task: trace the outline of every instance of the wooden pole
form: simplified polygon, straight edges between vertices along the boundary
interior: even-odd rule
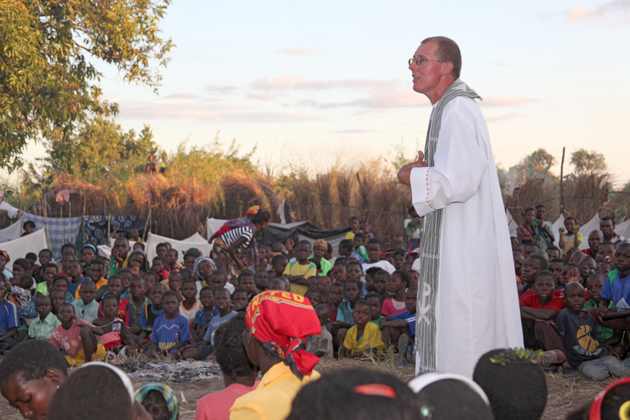
[[[50,237],[48,229],[47,216],[47,211],[46,194],[44,193],[42,201],[43,201],[43,211],[45,222],[45,227],[46,239],[48,247],[52,252],[52,249],[50,241]]]
[[[62,230],[62,244],[66,243],[65,242],[65,228],[63,218],[63,200],[60,204],[60,218]]]
[[[69,243],[72,239],[71,236],[71,202],[69,199],[68,204],[69,202],[69,206],[68,223],[69,221],[68,232],[69,236],[68,239]]]
[[[563,147],[561,163],[560,184],[560,214],[563,215],[565,207],[563,191],[563,168],[565,157],[565,147]]]

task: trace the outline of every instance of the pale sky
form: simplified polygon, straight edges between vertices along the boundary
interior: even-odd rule
[[[449,36],[459,44],[463,57],[462,78],[485,99],[480,105],[487,119],[496,161],[506,169],[541,146],[560,160],[563,145],[567,147],[567,158],[578,147],[605,153],[607,163],[619,183],[630,179],[630,87],[625,79],[630,69],[630,0],[595,1],[569,0],[516,2],[476,1],[335,1],[301,2],[278,0],[267,2],[242,1],[174,0],[162,25],[165,37],[171,37],[177,46],[168,67],[162,70],[163,84],[157,97],[149,88],[126,84],[113,69],[101,66],[106,76],[102,84],[105,97],[120,104],[119,124],[139,131],[145,123],[152,126],[156,142],[169,153],[183,141],[200,146],[210,143],[218,130],[226,143],[235,138],[245,152],[258,144],[257,160],[278,169],[292,163],[323,171],[339,159],[366,162],[380,157],[391,158],[396,144],[402,142],[410,158],[419,144],[423,148],[430,107],[427,98],[413,91],[407,63],[422,39],[436,35]],[[28,156],[41,155],[41,147],[30,147]]]

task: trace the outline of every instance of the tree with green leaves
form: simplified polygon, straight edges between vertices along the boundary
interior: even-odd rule
[[[592,151],[588,151],[585,149],[581,148],[572,153],[570,163],[574,165],[576,175],[580,176],[585,175],[589,175],[600,174],[606,171],[607,167],[605,160],[605,156],[603,154]]]
[[[171,40],[162,40],[159,25],[171,0],[60,0],[55,2],[44,0],[0,0],[0,165],[12,171],[23,163],[20,156],[29,141],[65,137],[92,116],[114,116],[117,112],[117,105],[103,100],[99,85],[101,74],[95,67],[95,61],[101,60],[116,67],[126,82],[143,84],[158,89],[161,79],[158,67],[168,64],[167,54],[174,45]]]

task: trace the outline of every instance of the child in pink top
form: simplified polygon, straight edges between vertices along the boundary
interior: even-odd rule
[[[239,314],[230,321],[219,326],[214,334],[215,358],[221,369],[226,388],[221,391],[207,395],[198,401],[195,420],[229,420],[229,411],[237,398],[256,389],[259,381],[256,381],[258,370],[248,359],[242,340],[243,333],[247,327],[245,321],[244,314]]]
[[[405,300],[405,291],[409,286],[410,276],[404,271],[398,270],[391,273],[388,291],[393,294],[385,299],[382,306],[381,314],[385,316],[391,316],[406,311]]]

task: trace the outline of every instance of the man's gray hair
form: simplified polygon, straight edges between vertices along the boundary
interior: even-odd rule
[[[440,36],[426,38],[420,44],[431,42],[438,44],[437,55],[437,60],[445,62],[450,62],[454,65],[451,74],[454,80],[458,79],[460,76],[462,64],[461,52],[457,44],[449,38],[442,36]]]

